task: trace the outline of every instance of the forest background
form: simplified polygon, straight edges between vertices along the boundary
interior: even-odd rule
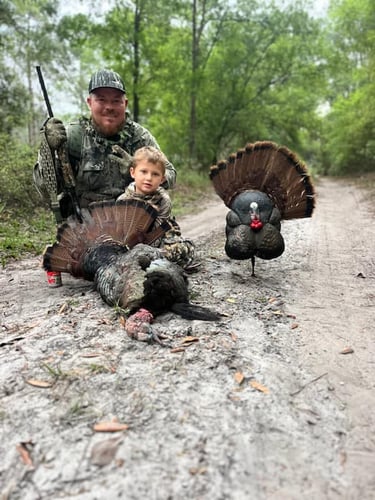
[[[55,225],[52,214],[42,202],[32,183],[32,169],[36,161],[40,127],[48,116],[35,68],[41,65],[55,115],[66,121],[87,112],[86,99],[88,80],[93,72],[103,67],[117,71],[125,80],[132,117],[150,130],[178,171],[178,183],[173,198],[176,215],[208,190],[209,183],[208,173],[210,165],[252,141],[269,140],[289,147],[306,163],[313,175],[364,175],[373,183],[375,167],[375,3],[371,0],[330,0],[327,10],[318,15],[313,1],[217,0],[112,0],[104,10],[102,1],[76,2],[77,10],[67,16],[66,3],[46,0],[0,0],[0,258],[3,266],[11,259],[41,252],[44,245],[55,238]]]

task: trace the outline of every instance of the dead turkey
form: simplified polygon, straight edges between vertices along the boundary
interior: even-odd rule
[[[214,189],[230,210],[226,218],[226,236],[225,251],[229,258],[240,260],[251,259],[252,265],[252,274],[254,277],[255,257],[267,260],[277,258],[284,252],[285,244],[281,231],[281,220],[311,217],[315,204],[314,186],[305,166],[289,148],[267,141],[248,143],[245,148],[239,150],[210,168],[210,176]]]
[[[88,211],[84,211],[82,223],[72,217],[58,229],[57,242],[47,247],[43,255],[43,266],[45,270],[68,273],[75,277],[93,281],[98,292],[107,304],[120,307],[128,315],[144,307],[154,316],[170,310],[187,319],[198,319],[212,321],[219,319],[219,314],[189,302],[188,280],[182,268],[165,257],[162,249],[151,246],[152,242],[161,237],[171,226],[166,222],[161,225],[154,225],[158,212],[146,202],[130,199],[117,202],[103,202],[92,204]]]

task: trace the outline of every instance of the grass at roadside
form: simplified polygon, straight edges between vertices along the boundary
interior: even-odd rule
[[[9,261],[18,260],[32,256],[41,254],[45,246],[53,241],[56,235],[56,226],[52,214],[47,210],[40,208],[31,213],[21,213],[16,210],[3,210],[0,216],[0,261],[3,268]]]

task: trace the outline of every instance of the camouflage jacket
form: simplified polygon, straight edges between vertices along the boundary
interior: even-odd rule
[[[115,200],[132,180],[128,171],[129,164],[126,166],[117,161],[115,156],[112,152],[112,146],[118,145],[132,156],[138,148],[149,145],[160,148],[156,140],[149,131],[133,120],[127,115],[123,129],[115,137],[105,138],[100,135],[94,127],[91,120],[83,117],[76,122],[70,123],[67,128],[69,158],[76,177],[76,191],[82,207],[86,207],[90,202],[109,199]],[[166,179],[164,187],[171,188],[175,185],[176,173],[174,166],[168,161],[166,172]]]

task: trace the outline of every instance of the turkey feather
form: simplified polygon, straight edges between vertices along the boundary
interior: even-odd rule
[[[232,154],[225,160],[221,160],[215,165],[211,166],[209,175],[216,192],[230,210],[226,219],[226,235],[225,252],[232,259],[251,259],[253,276],[255,257],[270,259],[277,258],[284,252],[285,244],[280,232],[282,220],[311,217],[315,206],[315,189],[306,167],[294,153],[284,146],[280,146],[270,141],[259,141],[254,143],[249,143],[243,148]]]
[[[265,193],[279,209],[282,219],[287,219],[311,217],[314,207],[314,188],[306,167],[297,157],[294,153],[287,148],[268,141],[248,144],[235,155],[230,155],[227,160],[223,160],[210,168],[210,177],[215,190],[229,208],[232,201],[239,193],[249,190],[255,190]]]

